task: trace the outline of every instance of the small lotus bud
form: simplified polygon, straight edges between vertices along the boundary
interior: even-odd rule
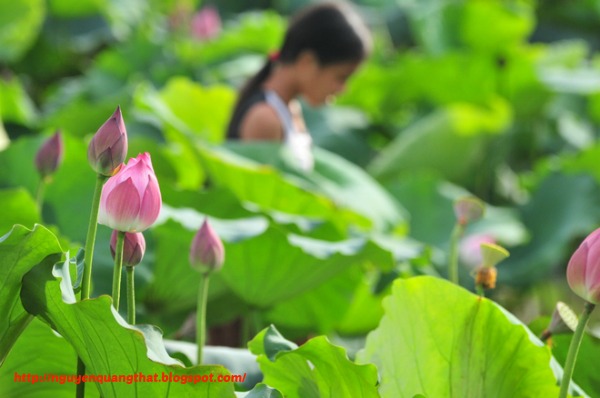
[[[558,301],[552,315],[550,323],[546,330],[542,334],[541,339],[546,340],[553,335],[574,333],[578,323],[578,318],[574,311],[565,303]]]
[[[114,175],[119,169],[126,158],[128,146],[127,135],[125,126],[119,106],[113,114],[98,130],[92,139],[88,147],[88,161],[92,168],[99,174],[110,176]]]
[[[102,188],[98,217],[98,223],[120,231],[129,232],[141,232],[149,228],[158,218],[162,205],[160,189],[152,165],[149,153],[143,153],[129,160],[128,164],[115,175],[109,178]]]
[[[141,262],[145,253],[146,243],[143,234],[139,232],[135,233],[126,232],[124,236],[123,257],[123,265],[128,266],[135,266]],[[110,249],[113,259],[115,258],[117,242],[117,239],[119,231],[113,230],[110,241]]]
[[[600,229],[597,229],[587,236],[573,254],[569,261],[566,274],[568,283],[572,290],[578,295],[590,303],[596,304],[600,304]]]
[[[204,274],[219,270],[222,266],[224,261],[224,248],[222,242],[219,237],[210,225],[206,219],[193,239],[191,246],[189,259],[191,267]]]
[[[454,204],[454,210],[457,221],[457,223],[461,225],[465,225],[471,222],[475,221],[479,219],[483,216],[485,208],[482,201],[475,197],[465,197],[457,200]]]
[[[53,174],[58,168],[62,162],[64,153],[64,146],[61,133],[60,131],[56,131],[54,135],[44,142],[38,151],[35,158],[35,165],[42,178],[45,178]]]

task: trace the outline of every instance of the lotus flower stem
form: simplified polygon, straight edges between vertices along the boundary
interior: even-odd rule
[[[94,191],[86,241],[85,248],[84,267],[82,283],[81,299],[88,299],[90,296],[91,285],[92,265],[94,248],[97,229],[98,212],[102,187],[107,177],[106,177],[98,173]]]
[[[85,394],[85,383],[81,382],[82,383],[77,384],[76,391],[76,397],[79,398],[84,398]],[[82,360],[78,357],[77,366],[77,376],[81,376],[85,375],[85,365]]]
[[[102,187],[107,177],[106,177],[98,173],[93,196],[85,247],[84,268],[83,273],[81,293],[81,299],[89,299],[91,287],[92,264],[97,228],[98,212]],[[77,385],[76,392],[76,398],[83,398],[85,394],[85,383],[81,383]],[[79,356],[77,362],[77,375],[81,376],[85,374],[85,365]]]
[[[135,297],[134,274],[134,266],[126,266],[127,280],[127,320],[129,324],[134,325],[136,316]]]
[[[46,178],[42,178],[39,183],[38,186],[36,194],[36,203],[40,212],[40,216],[42,211],[44,198],[45,190],[47,184],[47,180]]]
[[[450,281],[458,285],[459,283],[458,258],[458,250],[459,240],[462,235],[464,230],[464,226],[460,223],[456,223],[451,235],[450,247],[449,254],[449,277]]]
[[[125,232],[118,231],[117,236],[117,240],[114,261],[113,278],[112,289],[113,305],[118,312],[119,308],[120,299],[121,281],[123,262],[123,252],[125,237]]]
[[[588,322],[590,316],[595,307],[594,303],[586,302],[570,344],[565,364],[563,371],[563,375],[560,388],[559,398],[566,398],[568,395],[569,386],[572,376],[577,356],[585,328]]]
[[[484,288],[480,285],[477,285],[475,288],[477,294],[481,297],[485,297],[485,292]]]
[[[210,277],[210,273],[202,274],[202,280],[199,287],[198,296],[197,314],[196,323],[197,321],[196,330],[197,356],[197,365],[202,365],[203,349],[206,339],[206,316],[208,296],[208,292]]]

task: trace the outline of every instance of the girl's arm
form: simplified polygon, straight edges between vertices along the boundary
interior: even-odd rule
[[[249,110],[243,120],[240,126],[240,138],[247,141],[254,140],[262,140],[279,141],[283,140],[283,128],[275,110],[269,105],[265,103],[258,103]]]

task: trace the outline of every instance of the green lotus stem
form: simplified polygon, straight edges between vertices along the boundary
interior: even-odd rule
[[[202,365],[203,349],[206,339],[206,316],[210,275],[209,273],[205,273],[202,277],[198,293],[198,298],[196,324],[197,362],[197,365]]]
[[[485,297],[485,292],[484,288],[480,285],[475,286],[476,292],[481,298]]]
[[[87,383],[82,382],[78,384],[77,383],[76,392],[76,397],[79,398],[84,398],[85,394],[85,384]],[[82,376],[85,375],[85,365],[82,360],[78,357],[77,368],[77,374]]]
[[[578,323],[570,344],[563,372],[559,396],[559,398],[566,398],[568,395],[569,386],[574,369],[577,356],[580,346],[584,331],[590,316],[596,305],[589,302],[586,302],[584,309]]]
[[[115,249],[115,253],[113,275],[112,292],[113,304],[114,308],[118,311],[119,310],[120,296],[121,284],[122,268],[122,264],[125,232],[119,231],[117,234],[117,241]]]
[[[91,285],[92,265],[97,227],[98,214],[102,187],[107,178],[107,177],[98,173],[93,196],[87,233],[85,247],[84,267],[81,288],[81,300],[90,298]],[[77,362],[77,375],[82,377],[85,373],[85,365],[79,356]],[[85,383],[81,383],[77,385],[76,392],[76,398],[84,398],[85,394]]]
[[[252,329],[250,316],[247,312],[246,315],[242,317],[241,333],[240,340],[239,345],[240,343],[240,347],[244,347],[247,342],[249,341],[251,333],[250,329]]]
[[[135,324],[136,313],[135,298],[134,273],[134,266],[126,266],[127,280],[127,317],[128,323],[132,325]]]
[[[449,277],[450,281],[458,285],[459,283],[458,260],[458,248],[459,240],[464,231],[464,227],[462,224],[456,223],[453,229],[451,236],[449,255]]]
[[[81,294],[81,300],[90,298],[92,266],[94,248],[97,229],[98,212],[99,208],[102,187],[107,178],[107,177],[98,173],[94,191],[86,241],[85,248],[84,267]]]
[[[240,347],[245,347],[251,339],[261,328],[261,323],[259,317],[259,309],[251,307],[246,313],[243,319]]]
[[[45,191],[47,183],[47,178],[42,178],[39,183],[38,186],[36,194],[36,203],[40,212],[40,216],[42,212]]]

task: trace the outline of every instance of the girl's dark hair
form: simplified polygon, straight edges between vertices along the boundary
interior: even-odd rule
[[[253,77],[248,80],[241,90],[236,103],[231,120],[239,119],[245,102],[257,91],[270,74],[276,61],[285,64],[293,63],[301,53],[308,50],[313,52],[321,66],[344,62],[362,61],[371,51],[371,38],[367,28],[357,13],[346,4],[338,2],[323,2],[307,7],[293,17],[286,32],[282,45],[275,59],[268,57],[266,63]]]

